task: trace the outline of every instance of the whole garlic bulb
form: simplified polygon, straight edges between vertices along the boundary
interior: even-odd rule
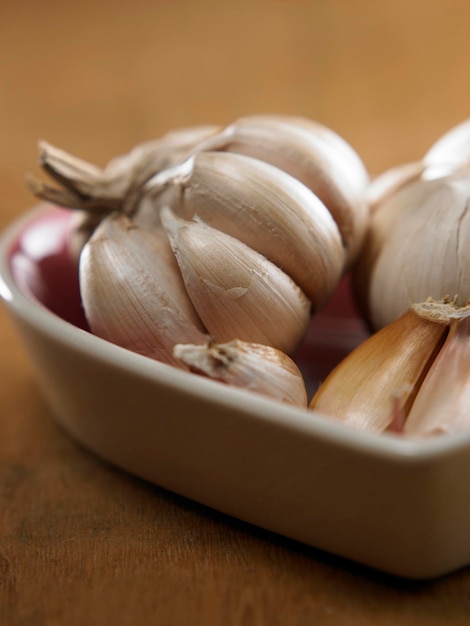
[[[216,126],[206,126],[169,133],[160,140],[143,144],[101,169],[42,142],[40,164],[58,185],[31,182],[31,189],[38,197],[86,213],[73,245],[81,249],[80,278],[84,308],[93,333],[154,358],[166,358],[175,343],[200,343],[204,330],[220,343],[236,339],[273,346],[289,354],[303,337],[312,315],[330,296],[361,243],[367,218],[363,192],[369,177],[358,155],[335,133],[307,120],[277,116],[255,116],[240,120],[223,131]],[[159,282],[159,267],[166,262],[173,272],[175,263],[184,285],[185,315],[181,324],[187,334],[193,332],[194,318],[188,311],[197,311],[196,338],[179,336],[172,319],[176,294],[169,307]],[[170,239],[175,258],[162,260],[159,237]],[[152,348],[160,331],[164,334],[161,349]],[[162,208],[166,208],[166,219],[161,220]],[[165,290],[173,291],[166,280]]]
[[[456,297],[456,303],[462,307],[470,297],[470,225],[468,208],[470,200],[470,172],[464,151],[451,132],[451,140],[438,141],[422,160],[413,164],[405,164],[383,174],[372,183],[369,195],[371,215],[367,236],[354,270],[354,284],[359,307],[373,329],[382,328],[393,321],[413,304],[430,297],[438,301],[447,296]],[[455,157],[453,163],[448,151],[451,145],[455,146]],[[469,125],[461,127],[468,132]]]

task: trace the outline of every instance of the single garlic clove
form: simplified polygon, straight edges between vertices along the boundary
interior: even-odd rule
[[[217,132],[218,126],[206,125],[179,129],[171,132],[158,139],[139,144],[127,154],[112,159],[103,169],[68,153],[44,141],[39,142],[39,159],[42,169],[59,184],[59,188],[38,181],[30,176],[27,181],[29,188],[34,195],[44,200],[74,209],[79,209],[103,215],[116,210],[125,211],[128,206],[133,206],[143,183],[157,172],[183,159],[201,139]]]
[[[218,342],[226,342],[236,338],[246,341],[273,346],[287,353],[292,352],[304,336],[310,320],[310,303],[300,288],[278,267],[240,241],[201,222],[189,222],[175,216],[166,206],[161,212],[162,222],[169,236],[189,295],[209,334]]]
[[[368,211],[363,197],[369,178],[365,167],[361,159],[349,144],[335,132],[318,123],[308,119],[295,116],[266,114],[247,116],[239,119],[195,147],[195,151],[208,150],[223,150],[256,158],[275,166],[302,182],[319,197],[334,217],[342,236],[350,262],[354,259],[360,247],[368,221]]]
[[[397,320],[371,336],[350,353],[330,374],[321,385],[309,404],[310,408],[359,429],[374,432],[382,432],[389,428],[396,431],[401,427],[419,388],[443,342],[448,329],[447,306],[453,311],[453,306],[442,303],[427,303],[423,306],[414,306]]]
[[[177,344],[173,349],[174,356],[181,360],[192,371],[223,383],[267,396],[279,401],[302,407],[307,407],[307,397],[305,385],[302,375],[296,364],[284,353],[271,347],[254,343],[248,343],[237,339],[227,343],[219,344],[210,341],[205,345]]]
[[[433,363],[424,381],[408,416],[404,429],[405,434],[412,436],[429,436],[446,433],[456,433],[464,431],[470,431],[470,325],[470,306],[456,311],[455,318],[451,321],[449,333],[443,346]]]
[[[151,233],[138,228],[125,215],[111,214],[103,220],[85,246],[80,257],[79,272],[81,295],[86,316],[93,334],[133,351],[158,360],[175,365],[181,364],[173,357],[173,347],[177,342],[204,343],[206,339],[206,332],[188,297],[177,265],[166,235],[157,231]]]
[[[326,207],[307,187],[289,175],[262,161],[237,154],[204,152],[195,155],[171,170],[167,170],[149,181],[148,185],[157,207],[168,203],[182,218],[191,219],[196,215],[211,226],[242,241],[280,267],[300,286],[310,299],[314,310],[323,304],[337,285],[344,266],[344,254],[338,229]],[[138,223],[149,225],[136,216]],[[153,216],[157,215],[155,206],[151,210]]]

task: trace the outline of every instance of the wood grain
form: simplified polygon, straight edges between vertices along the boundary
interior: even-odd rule
[[[221,3],[214,0],[135,0],[23,3],[6,0],[0,4],[0,223],[1,229],[33,203],[23,184],[24,172],[36,169],[36,141],[42,137],[99,164],[139,142],[178,126],[210,122],[225,123],[242,114],[270,111],[307,115],[335,129],[354,145],[373,174],[397,163],[416,159],[446,130],[469,115],[468,85],[470,5],[464,0],[447,3],[430,0],[384,2],[335,0],[325,3],[296,0],[241,0]],[[400,581],[262,531],[136,479],[105,464],[72,441],[59,429],[38,391],[14,328],[2,307],[0,319],[0,624],[20,626],[106,624],[293,626],[310,625],[468,625],[470,618],[470,567],[437,581],[419,583]]]

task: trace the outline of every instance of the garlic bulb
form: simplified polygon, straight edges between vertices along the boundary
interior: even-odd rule
[[[429,297],[436,299],[455,295],[459,305],[464,305],[470,294],[470,263],[466,253],[470,236],[467,214],[467,206],[470,196],[470,121],[466,121],[447,133],[430,148],[421,161],[396,166],[380,175],[370,184],[366,195],[371,213],[367,235],[353,271],[354,287],[359,308],[374,330],[393,321],[413,303]]]
[[[189,222],[176,217],[167,206],[162,211],[162,222],[169,236],[187,291],[198,314],[209,334],[219,343],[238,338],[244,341],[269,345],[287,353],[292,352],[305,334],[310,320],[310,302],[298,286],[278,267],[237,239],[200,222]]]
[[[361,160],[351,147],[335,133],[318,124],[298,117],[267,115],[242,118],[224,129],[213,125],[178,130],[141,145],[100,168],[41,141],[40,164],[56,185],[30,180],[30,188],[36,196],[77,211],[76,226],[70,244],[71,255],[80,255],[80,285],[84,307],[92,333],[134,351],[176,365],[182,363],[173,356],[174,343],[203,345],[209,333],[212,342],[225,343],[235,340],[267,346],[288,355],[299,345],[310,322],[310,316],[327,301],[361,245],[368,216],[363,194],[369,178]]]
[[[271,347],[254,343],[249,343],[238,340],[234,340],[224,344],[218,344],[210,341],[204,345],[178,344],[173,349],[174,356],[181,360],[192,371],[223,383],[267,396],[276,400],[297,406],[306,407],[307,403],[307,397],[305,385],[302,375],[295,363],[285,354]]]
[[[135,226],[126,216],[114,213],[104,219],[86,244],[80,257],[79,275],[82,300],[86,316],[93,334],[133,351],[173,365],[181,365],[173,356],[173,347],[177,342],[206,343],[206,332],[187,294],[177,265],[166,237],[160,231],[149,232]]]
[[[237,154],[210,152],[201,152],[173,168],[165,170],[147,182],[146,188],[154,201],[148,203],[146,212],[135,215],[136,223],[148,228],[158,227],[158,206],[169,204],[178,214],[187,219],[197,216],[213,227],[237,238],[283,269],[304,291],[310,299],[314,310],[323,304],[336,286],[344,268],[344,254],[338,229],[329,212],[322,203],[307,187],[291,176],[262,161]]]
[[[340,362],[321,385],[308,407],[361,430],[381,432],[387,429],[400,431],[417,393],[445,339],[450,316],[454,313],[455,305],[448,303],[425,302],[414,306],[396,320],[368,338]]]

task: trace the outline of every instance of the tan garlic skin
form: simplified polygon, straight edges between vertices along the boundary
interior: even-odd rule
[[[216,342],[223,343],[238,338],[243,341],[263,344],[274,347],[288,354],[295,349],[305,334],[310,321],[310,302],[302,291],[287,274],[260,254],[237,239],[200,222],[190,222],[176,217],[167,206],[161,213],[162,222],[169,236],[188,294],[206,329]]]
[[[405,423],[404,434],[408,436],[417,436],[421,437],[464,432],[470,432],[470,307],[466,307],[451,320],[449,333],[443,346],[433,363],[421,387]]]
[[[367,206],[364,200],[364,194],[369,181],[368,173],[360,157],[346,141],[332,130],[312,120],[296,116],[263,114],[243,117],[201,142],[194,150],[218,150],[246,155],[268,163],[291,175],[303,183],[317,195],[331,213],[340,231],[346,251],[347,264],[351,263],[359,251],[366,229],[368,218]]]
[[[228,385],[244,389],[251,392],[258,393],[276,400],[301,407],[307,407],[307,395],[304,381],[301,373],[294,361],[282,352],[271,347],[259,344],[234,340],[228,343],[220,344],[210,341],[205,345],[177,344],[174,349],[174,355],[184,363],[191,371]]]
[[[347,356],[329,375],[321,385],[308,407],[360,430],[380,433],[387,429],[400,430],[421,385],[444,341],[448,326],[447,317],[441,314],[438,304],[436,315],[429,304],[412,308],[396,320],[368,338]]]
[[[94,334],[113,343],[148,357],[179,366],[180,362],[173,357],[173,347],[177,342],[206,343],[206,331],[188,296],[168,240],[162,232],[148,232],[135,226],[127,217],[119,214],[111,214],[101,222],[83,249],[80,259],[79,272],[81,295],[86,317]]]
[[[146,227],[158,227],[159,206],[170,205],[174,211],[187,220],[196,216],[211,226],[238,239],[283,269],[311,299],[313,311],[323,304],[335,288],[343,272],[345,259],[339,231],[329,212],[320,200],[303,184],[288,174],[262,161],[241,155],[215,152],[201,152],[172,169],[166,170],[148,182],[148,189],[154,201],[144,215],[138,213],[135,218],[138,223]]]

